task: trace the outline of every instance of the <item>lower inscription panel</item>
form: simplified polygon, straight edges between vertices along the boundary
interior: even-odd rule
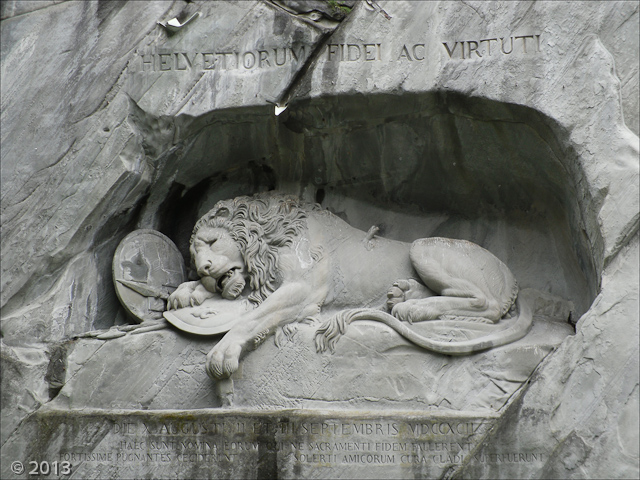
[[[321,411],[288,411],[266,412],[227,410],[159,411],[111,411],[101,410],[63,411],[41,409],[22,428],[32,429],[34,434],[25,437],[34,439],[30,445],[5,444],[2,458],[9,458],[15,448],[15,459],[26,467],[20,475],[14,470],[2,478],[29,478],[29,465],[37,465],[40,470],[63,471],[71,478],[339,478],[439,478],[451,475],[467,462],[491,464],[522,463],[544,463],[545,452],[516,451],[496,454],[478,453],[485,437],[497,418],[459,414],[451,415],[397,412],[392,415],[360,413],[339,414]]]

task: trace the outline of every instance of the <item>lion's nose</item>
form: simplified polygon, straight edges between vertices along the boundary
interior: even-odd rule
[[[207,260],[198,267],[197,272],[199,276],[210,276],[211,274],[212,266],[212,262],[211,261]]]
[[[218,279],[228,270],[226,258],[222,257],[215,257],[203,258],[196,259],[197,273],[198,271],[199,276],[209,276],[213,278]]]

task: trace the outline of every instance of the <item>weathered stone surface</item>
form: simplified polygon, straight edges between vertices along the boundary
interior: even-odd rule
[[[404,408],[493,413],[502,410],[544,357],[573,330],[566,322],[548,319],[536,314],[534,327],[526,337],[514,343],[469,356],[425,355],[423,350],[401,337],[387,326],[370,322],[356,322],[338,344],[334,353],[316,354],[314,339],[317,325],[299,325],[291,340],[279,338],[279,346],[271,339],[259,349],[247,356],[238,372],[229,379],[214,383],[207,377],[204,367],[207,353],[219,339],[182,334],[172,329],[123,336],[112,340],[80,339],[69,349],[64,387],[50,405],[57,409],[74,408],[179,409],[218,407],[224,405],[245,408],[337,408],[374,410]],[[415,330],[419,332],[429,325],[415,325]]]
[[[0,18],[3,19],[28,13],[40,9],[49,7],[58,3],[61,3],[68,0],[8,0],[0,3]]]
[[[2,125],[2,156],[3,252],[12,251],[12,256],[2,255],[2,313],[9,316],[24,307],[39,305],[24,323],[51,323],[51,318],[60,317],[69,333],[110,325],[118,312],[113,288],[98,288],[110,284],[110,258],[122,234],[122,227],[132,220],[134,207],[149,186],[151,169],[143,159],[143,150],[123,117],[128,105],[115,98],[119,89],[117,78],[126,66],[130,45],[139,42],[151,30],[156,30],[156,19],[169,11],[170,3],[131,3],[66,2],[5,20],[2,25]],[[64,339],[62,332],[46,329],[39,334],[31,330],[30,335],[53,341]],[[33,78],[35,83],[28,88],[24,78]],[[63,306],[69,310],[59,314],[55,309]],[[120,161],[118,154],[127,151]],[[33,214],[34,205],[40,213]]]
[[[291,12],[273,2],[50,2],[2,2],[2,152],[2,204],[3,468],[14,458],[29,459],[25,452],[48,452],[33,425],[39,411],[13,433],[25,415],[58,392],[61,373],[55,367],[69,341],[83,333],[126,323],[111,280],[111,259],[119,241],[136,228],[153,228],[170,236],[187,258],[189,229],[217,200],[272,189],[299,194],[332,210],[364,232],[378,224],[384,236],[405,241],[432,235],[466,239],[484,246],[507,264],[521,284],[573,303],[577,330],[543,361],[517,401],[510,404],[477,456],[454,464],[456,474],[468,478],[555,477],[559,478],[638,477],[638,399],[638,5],[634,2],[357,2],[341,24],[318,21],[299,9]],[[71,343],[67,374],[91,363],[93,345],[140,345],[144,339],[163,338],[158,348],[179,352],[191,347],[200,359],[209,344],[168,331],[127,335],[108,341],[78,339]],[[160,474],[160,470],[112,465],[82,472],[83,477]],[[497,462],[495,454],[554,452],[539,462]],[[379,476],[430,477],[446,471],[413,467]],[[188,18],[197,10],[202,14],[175,34],[157,23]],[[207,385],[201,366],[186,363],[193,375]],[[286,470],[281,476],[303,476],[311,470]],[[246,357],[247,366],[260,358],[260,349]],[[273,102],[288,108],[275,118]],[[183,476],[207,475],[194,467]],[[187,373],[178,378],[191,386]],[[5,469],[2,477],[18,478]],[[356,477],[360,470],[343,470]]]
[[[153,332],[126,335],[112,340],[79,339],[69,354],[66,382],[53,404],[60,409],[71,408],[174,409],[211,408],[220,406],[213,384],[206,376],[203,359],[208,351],[215,342],[206,338],[179,334],[173,330],[166,329]]]
[[[619,478],[632,478],[637,475],[638,457],[638,328],[630,328],[620,319],[638,317],[638,288],[627,280],[639,274],[638,236],[635,237],[606,269],[602,289],[591,310],[580,320],[576,336],[570,338],[552,355],[547,358],[532,380],[530,387],[503,418],[500,427],[490,435],[480,453],[498,453],[505,450],[491,446],[510,444],[514,449],[525,445],[529,448],[544,448],[553,453],[545,463],[532,470],[529,466],[512,464],[500,467],[480,463],[471,459],[462,470],[462,478],[489,478],[496,476],[521,478],[528,474],[538,478],[578,478],[615,476]],[[615,271],[621,275],[606,275]]]
[[[300,327],[294,341],[278,348],[268,343],[261,354],[247,357],[239,374],[232,376],[232,388],[220,386],[229,395],[233,390],[233,397],[226,398],[234,405],[259,408],[268,405],[290,408],[335,408],[373,410],[387,410],[407,408],[427,410],[447,410],[490,413],[501,410],[526,380],[538,364],[570,330],[568,325],[539,321],[524,339],[489,351],[463,357],[450,357],[442,355],[424,355],[421,349],[401,338],[387,327],[374,324],[354,324],[353,329],[337,344],[335,353],[318,355],[313,346],[314,329]]]
[[[2,407],[1,424],[2,428],[0,441],[4,444],[20,423],[26,414],[32,413],[49,400],[49,385],[45,379],[48,371],[49,360],[45,351],[39,347],[29,346],[12,347],[2,344],[1,360],[2,374]]]

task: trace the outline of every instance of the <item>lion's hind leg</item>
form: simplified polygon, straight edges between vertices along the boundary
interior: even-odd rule
[[[439,319],[444,316],[484,319],[491,322],[498,322],[502,314],[500,302],[490,293],[490,289],[482,283],[486,281],[484,273],[487,258],[494,259],[490,253],[468,242],[437,238],[415,240],[410,251],[410,257],[414,268],[425,285],[438,295],[429,298],[415,299],[396,304],[392,309],[392,315],[403,321],[414,322]]]
[[[433,296],[435,293],[423,284],[414,279],[413,278],[397,280],[387,292],[387,308],[391,311],[396,304],[414,299],[421,299]]]
[[[428,286],[440,295],[422,299],[414,299],[395,305],[392,310],[392,314],[397,318],[403,321],[414,322],[424,321],[437,319],[443,316],[470,317],[481,319],[486,319],[491,322],[498,322],[501,316],[501,306],[499,302],[470,280],[453,276],[447,269],[431,264],[427,275],[420,275]],[[419,273],[425,273],[423,269],[416,268]]]
[[[411,323],[439,319],[445,317],[459,317],[475,321],[495,323],[500,319],[500,307],[497,301],[481,296],[466,297],[448,296],[442,295],[423,299],[416,299],[397,304],[392,310],[392,315],[402,321],[406,321]]]

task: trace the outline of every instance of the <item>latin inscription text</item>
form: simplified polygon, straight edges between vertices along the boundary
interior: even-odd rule
[[[482,422],[468,421],[400,422],[386,421],[377,422],[359,421],[346,422],[310,421],[295,422],[243,421],[197,422],[184,421],[150,422],[142,420],[138,422],[118,422],[111,425],[112,450],[87,452],[80,449],[59,452],[59,460],[71,462],[160,463],[180,462],[224,464],[243,461],[268,452],[291,455],[296,462],[307,464],[337,465],[350,464],[383,465],[387,464],[406,465],[424,464],[443,465],[460,464],[471,455],[475,461],[494,464],[540,462],[544,461],[544,454],[536,452],[514,452],[498,454],[482,454],[472,453],[476,445],[474,438],[481,438],[489,425]],[[276,440],[298,436],[300,440]]]
[[[521,35],[517,36],[488,38],[476,40],[468,40],[448,42],[441,42],[450,59],[475,59],[501,55],[510,55],[514,53],[519,53],[523,54],[532,53],[536,53],[540,51],[540,35]]]
[[[221,71],[247,71],[282,67],[286,65],[298,66],[305,61],[312,48],[307,45],[299,45],[259,48],[244,51],[226,50],[215,50],[196,52],[155,52],[139,53],[138,70],[144,72]],[[483,59],[499,56],[534,54],[541,51],[541,34],[536,34],[501,37],[491,37],[473,40],[453,40],[441,42],[442,53],[450,60],[464,60]],[[368,43],[330,43],[325,46],[326,60],[332,62],[373,62],[385,60],[400,62],[424,62],[427,58],[427,44],[423,42],[409,43],[395,45],[372,41]]]
[[[221,70],[238,70],[245,71],[259,69],[275,68],[287,65],[295,65],[304,61],[309,50],[306,45],[259,49],[240,52],[234,51],[172,52],[152,52],[139,54],[140,59],[139,68],[141,72],[189,71],[196,70],[200,71]]]

